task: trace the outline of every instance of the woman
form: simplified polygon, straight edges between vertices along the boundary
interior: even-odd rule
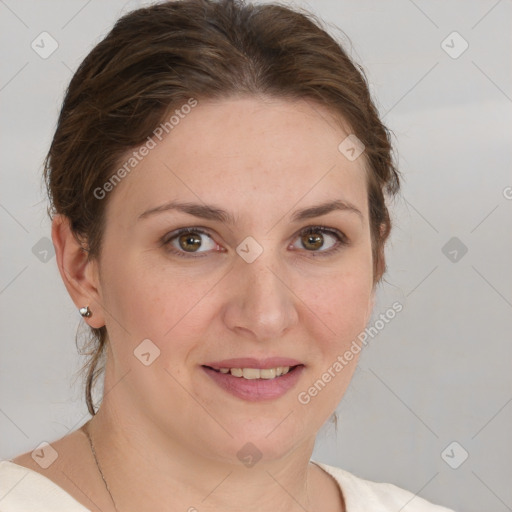
[[[356,366],[363,332],[371,314],[376,286],[385,271],[384,248],[391,226],[384,195],[399,192],[399,177],[392,161],[388,132],[378,118],[364,78],[338,44],[309,17],[278,5],[245,6],[236,1],[186,0],[139,9],[123,17],[82,63],[69,85],[45,168],[53,219],[52,232],[60,274],[72,299],[93,334],[95,347],[88,368],[86,399],[92,418],[81,428],[49,445],[0,463],[1,510],[127,511],[131,510],[246,511],[447,511],[395,486],[366,481],[340,469],[310,460],[317,434],[343,397]],[[103,401],[96,411],[90,393],[106,357]]]

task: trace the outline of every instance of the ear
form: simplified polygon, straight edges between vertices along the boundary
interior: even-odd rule
[[[99,280],[98,264],[96,260],[89,260],[88,253],[75,237],[71,230],[69,218],[58,213],[52,220],[52,237],[59,271],[67,290],[77,308],[88,306],[92,314],[90,317],[82,317],[90,327],[99,328],[105,325]]]

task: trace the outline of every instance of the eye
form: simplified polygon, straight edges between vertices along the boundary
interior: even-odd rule
[[[348,245],[348,241],[345,235],[339,230],[332,228],[327,228],[323,226],[311,226],[304,229],[300,232],[298,241],[305,250],[312,253],[326,253],[331,254],[342,248],[343,246]],[[295,248],[301,248],[294,245]],[[317,254],[312,254],[313,256],[317,256]]]
[[[206,231],[200,228],[191,227],[189,228],[182,228],[166,235],[162,241],[162,244],[167,246],[171,252],[177,255],[186,257],[190,254],[203,253],[217,249],[222,249],[211,237]]]
[[[226,250],[216,243],[207,231],[198,227],[188,227],[176,230],[163,237],[161,243],[172,253],[178,256],[185,257],[193,257],[206,256],[208,252],[214,251],[225,252]],[[313,256],[327,256],[336,252],[348,243],[347,237],[339,230],[322,226],[309,226],[301,231],[298,236],[298,243],[302,244],[299,248],[295,243],[292,247],[300,249],[303,248]]]

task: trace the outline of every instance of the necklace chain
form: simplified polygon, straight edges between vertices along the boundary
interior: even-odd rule
[[[116,505],[105,478],[98,461],[92,440],[91,436],[89,432],[88,423],[85,423],[82,428],[87,436],[96,465],[98,469],[104,483],[106,489],[109,494],[113,504],[115,511],[118,512]]]

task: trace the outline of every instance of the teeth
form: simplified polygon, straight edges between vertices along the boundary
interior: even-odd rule
[[[281,367],[266,369],[244,368],[220,368],[220,372],[224,374],[230,373],[236,377],[242,377],[249,380],[258,379],[272,379],[288,373],[291,367],[287,366],[285,367]]]

